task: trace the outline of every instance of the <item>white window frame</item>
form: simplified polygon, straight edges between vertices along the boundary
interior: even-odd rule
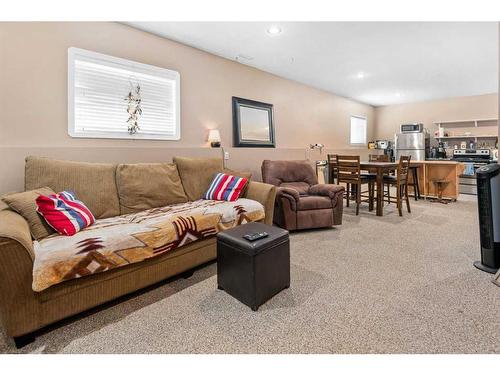
[[[180,86],[180,74],[176,71],[162,68],[129,60],[103,54],[74,47],[68,48],[68,133],[71,137],[82,138],[127,139],[160,140],[179,141],[181,137]],[[74,108],[75,100],[75,69],[75,58],[79,55],[111,62],[117,64],[144,72],[165,77],[176,81],[175,100],[176,121],[175,119],[175,132],[174,136],[169,136],[157,134],[139,133],[132,134],[115,132],[77,132],[75,128],[75,112]],[[124,121],[124,127],[126,128],[126,124]]]
[[[367,117],[356,115],[350,115],[349,120],[349,139],[350,145],[355,146],[365,146],[368,144],[367,143],[368,122]],[[366,124],[364,137],[365,141],[360,143],[356,143],[352,141],[352,118],[356,118],[359,119],[364,120]]]

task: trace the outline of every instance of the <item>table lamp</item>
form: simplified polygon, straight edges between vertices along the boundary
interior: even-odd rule
[[[220,147],[221,145],[221,140],[220,133],[218,129],[213,129],[209,131],[208,140],[211,143],[211,147]]]

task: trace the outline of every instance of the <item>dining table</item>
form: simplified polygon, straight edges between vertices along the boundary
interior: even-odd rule
[[[398,163],[396,162],[370,161],[360,161],[360,168],[363,170],[367,170],[373,173],[376,173],[376,216],[383,216],[383,192],[383,178],[384,174],[393,170],[397,169]]]

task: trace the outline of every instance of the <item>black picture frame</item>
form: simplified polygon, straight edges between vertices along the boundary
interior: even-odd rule
[[[232,97],[233,123],[233,147],[266,147],[275,148],[275,139],[274,122],[273,105],[271,104],[238,97]],[[268,129],[254,137],[248,136],[252,131],[250,124],[246,123],[252,116],[260,121],[267,119],[267,127]],[[255,125],[253,130],[255,134]]]

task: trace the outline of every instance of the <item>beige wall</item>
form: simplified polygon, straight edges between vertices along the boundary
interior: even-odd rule
[[[116,23],[0,23],[0,158],[3,162],[1,169],[0,192],[23,189],[23,158],[30,154],[42,155],[75,160],[130,162],[170,160],[173,155],[219,155],[220,151],[209,149],[206,140],[209,127],[219,126],[224,144],[232,156],[227,164],[232,168],[252,170],[260,179],[260,163],[265,158],[304,158],[306,144],[319,142],[325,144],[329,150],[366,154],[366,149],[349,147],[349,118],[350,114],[367,116],[369,125],[368,138],[373,138],[374,108],[218,57],[211,54]],[[178,141],[166,141],[79,139],[69,137],[67,130],[67,49],[73,46],[179,71],[181,76],[181,123],[182,139]],[[238,96],[274,104],[277,149],[232,149],[232,125],[231,96]]]
[[[206,156],[219,156],[221,151],[209,148],[206,140],[208,128],[217,126],[221,130],[224,146],[230,153],[229,168],[252,170],[256,178],[260,180],[260,164],[263,159],[304,159],[306,144],[319,142],[327,145],[324,154],[310,153],[311,159],[323,158],[326,151],[366,155],[368,151],[363,147],[351,147],[348,143],[350,114],[368,116],[368,139],[391,139],[402,122],[422,122],[431,129],[433,121],[472,118],[498,117],[498,96],[494,94],[381,107],[375,108],[260,71],[208,53],[116,23],[0,23],[0,154],[1,166],[0,193],[23,189],[23,160],[29,154],[76,160],[122,162],[168,161],[175,155]],[[179,71],[181,75],[181,115],[182,137],[181,141],[157,141],[82,139],[70,138],[67,132],[67,49],[73,46]],[[232,125],[231,96],[238,96],[274,104],[277,149],[256,149],[232,148]]]
[[[395,133],[399,132],[399,127],[401,123],[416,122],[421,122],[428,128],[432,135],[437,128],[433,122],[446,121],[498,118],[498,94],[488,94],[484,95],[452,98],[422,102],[378,107],[375,110],[376,121],[375,130],[375,137],[379,139],[387,139],[392,140]],[[493,127],[484,127],[479,130],[485,134],[499,132]]]

